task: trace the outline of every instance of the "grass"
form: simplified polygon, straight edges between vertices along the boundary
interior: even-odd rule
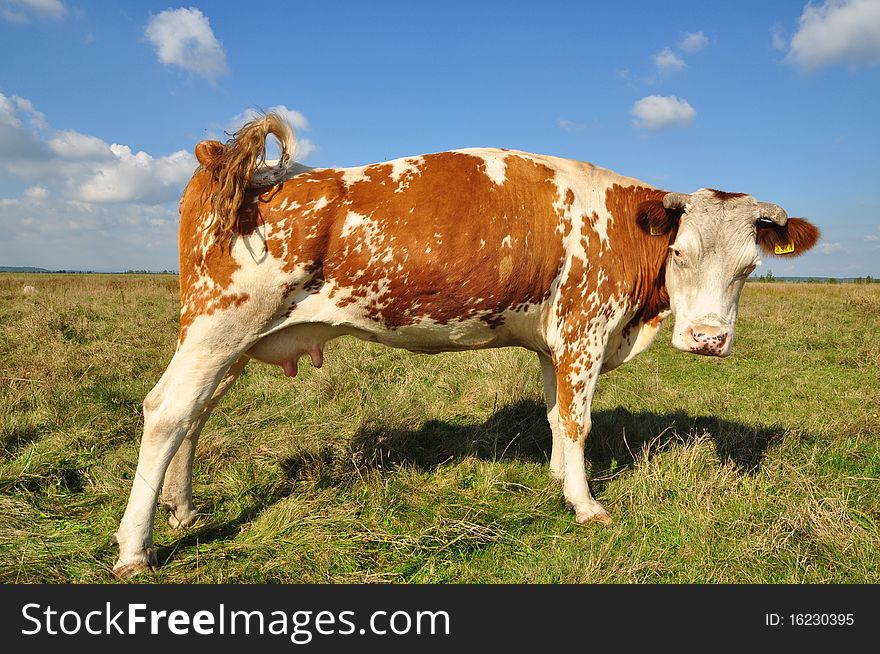
[[[550,436],[545,420],[539,368],[534,354],[515,349],[424,357],[344,338],[329,345],[321,371],[303,362],[301,376],[292,382],[277,369],[252,363],[206,425],[196,456],[194,493],[203,515],[187,532],[174,532],[161,517],[155,524],[159,571],[136,578],[139,583],[309,582],[478,583],[880,583],[880,286],[748,284],[744,293],[733,358],[721,360],[683,355],[670,348],[668,324],[651,350],[601,379],[594,403],[594,425],[587,452],[594,493],[616,519],[610,527],[579,527],[563,506],[561,488],[548,479]],[[1,275],[0,285],[0,583],[109,583],[117,549],[109,543],[127,500],[142,427],[141,402],[172,356],[177,324],[177,278],[172,276]]]

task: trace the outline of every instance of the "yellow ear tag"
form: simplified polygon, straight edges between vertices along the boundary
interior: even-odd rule
[[[792,253],[795,251],[795,246],[793,242],[791,242],[783,245],[777,244],[774,247],[774,252],[776,255],[780,255]]]
[[[662,235],[662,232],[656,227],[652,224],[651,226],[650,224],[650,235]]]

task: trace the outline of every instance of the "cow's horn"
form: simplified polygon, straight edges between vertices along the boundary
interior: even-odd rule
[[[686,194],[669,192],[663,197],[663,206],[668,209],[684,209],[689,197],[690,196]]]
[[[781,226],[785,226],[788,220],[788,216],[785,210],[781,207],[772,203],[758,202],[757,209],[756,220],[763,219],[769,220]]]

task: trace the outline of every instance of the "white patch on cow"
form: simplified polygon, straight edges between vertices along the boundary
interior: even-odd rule
[[[506,247],[511,248],[512,246],[512,239],[511,235],[507,235],[502,239],[501,244],[502,247]]]
[[[366,216],[352,211],[350,211],[346,217],[342,227],[341,236],[344,238],[348,236],[357,229],[363,225],[368,220]]]
[[[661,327],[663,320],[671,313],[667,311],[659,314],[657,318],[649,322],[640,321],[637,325],[632,325],[627,334],[625,328],[618,330],[611,335],[605,348],[605,354],[601,372],[605,373],[631,360],[639,354],[648,349],[655,339]]]
[[[408,157],[394,160],[390,162],[391,166],[391,179],[395,182],[401,182],[401,178],[407,175],[414,175],[419,173],[423,161],[423,157]],[[399,193],[406,189],[409,185],[408,180],[404,180],[394,192]]]
[[[309,212],[315,212],[319,211],[328,205],[329,203],[328,199],[324,196],[323,196],[317,200],[311,208],[306,211]]]
[[[501,186],[507,181],[506,172],[506,159],[508,152],[503,150],[488,148],[470,148],[453,151],[455,152],[480,158],[483,162],[483,171],[493,184]]]
[[[348,187],[356,183],[369,179],[365,174],[366,166],[359,166],[361,167],[346,168],[342,170],[342,180]]]

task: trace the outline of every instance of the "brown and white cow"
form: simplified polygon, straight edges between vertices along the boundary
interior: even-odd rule
[[[514,346],[532,349],[540,360],[553,439],[550,470],[563,483],[564,497],[580,523],[611,521],[605,509],[591,496],[585,472],[584,445],[591,426],[590,404],[599,374],[619,366],[648,348],[668,313],[675,313],[674,346],[687,352],[719,356],[730,354],[739,297],[746,278],[758,263],[757,247],[770,254],[797,255],[815,245],[819,235],[814,225],[747,195],[701,189],[689,195],[670,193],[586,163],[509,150],[471,149],[438,153],[347,169],[306,169],[288,162],[296,142],[288,124],[270,113],[245,125],[227,144],[207,140],[195,148],[199,164],[181,200],[179,237],[181,314],[177,349],[166,371],[144,402],[144,432],[130,499],[116,536],[121,555],[113,571],[122,576],[153,566],[152,529],[158,492],[175,528],[190,524],[197,514],[191,495],[192,458],[203,423],[250,358],[281,366],[287,375],[296,376],[298,359],[305,354],[320,367],[326,342],[343,334],[423,353]],[[269,133],[280,139],[282,156],[277,166],[261,164]]]

